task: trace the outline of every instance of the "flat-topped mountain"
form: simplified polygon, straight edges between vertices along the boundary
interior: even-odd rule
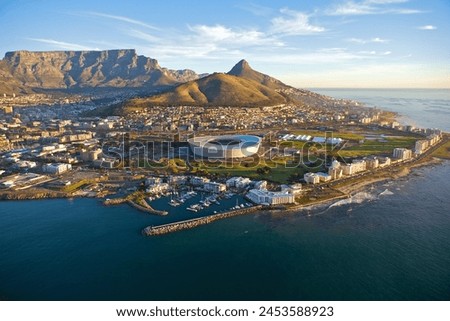
[[[276,105],[286,103],[288,99],[279,91],[290,87],[276,79],[253,70],[245,60],[242,60],[232,68],[230,72],[226,73],[215,73],[200,79],[187,82],[169,90],[161,94],[154,95],[149,97],[131,100],[127,105],[136,107],[150,105],[184,105],[235,106],[265,106]]]
[[[160,66],[157,60],[140,55],[133,49],[125,49],[121,50],[89,51],[56,51],[40,52],[20,51],[8,52],[0,63],[0,92],[13,90],[28,91],[35,89],[78,89],[98,87],[105,87],[122,88],[126,87],[145,88],[171,86],[198,78],[197,74],[191,70],[171,70]]]

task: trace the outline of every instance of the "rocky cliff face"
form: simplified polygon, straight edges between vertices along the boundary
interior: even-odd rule
[[[125,49],[123,50],[89,51],[61,51],[39,52],[20,51],[8,52],[0,63],[0,81],[7,90],[19,86],[21,90],[41,88],[46,89],[75,89],[98,87],[156,87],[172,85],[199,78],[197,74],[190,70],[172,70],[160,67],[157,60],[138,55],[134,49]]]

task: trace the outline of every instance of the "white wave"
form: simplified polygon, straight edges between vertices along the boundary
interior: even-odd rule
[[[390,195],[394,195],[394,193],[387,189],[384,190],[384,191],[379,194],[379,196]]]
[[[349,198],[341,200],[329,206],[329,208],[350,204],[360,204],[364,202],[365,201],[369,201],[373,200],[377,198],[376,195],[365,192],[359,192]]]

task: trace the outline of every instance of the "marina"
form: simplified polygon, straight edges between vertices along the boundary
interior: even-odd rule
[[[163,211],[168,213],[167,217],[168,223],[178,222],[188,220],[205,217],[211,215],[220,214],[239,209],[248,209],[255,206],[244,199],[242,195],[231,193],[225,193],[220,195],[202,192],[191,191],[186,193],[179,193],[178,195],[170,193],[169,194],[158,198],[146,199],[146,202],[154,209],[158,211]]]

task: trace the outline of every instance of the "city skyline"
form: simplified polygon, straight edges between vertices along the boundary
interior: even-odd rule
[[[188,6],[178,0],[167,3],[148,3],[141,1],[109,3],[105,1],[66,3],[51,1],[38,3],[30,1],[5,1],[0,10],[1,23],[7,32],[1,34],[0,55],[16,50],[98,50],[132,48],[137,50],[138,54],[157,59],[162,66],[174,69],[190,68],[199,73],[228,71],[239,59],[246,59],[256,69],[273,76],[291,85],[306,88],[322,87],[397,88],[450,88],[448,71],[450,43],[445,36],[450,24],[447,18],[450,9],[450,5],[444,1],[385,0],[329,1],[321,0],[312,2],[280,1],[276,3],[265,1],[214,3],[195,1]]]

